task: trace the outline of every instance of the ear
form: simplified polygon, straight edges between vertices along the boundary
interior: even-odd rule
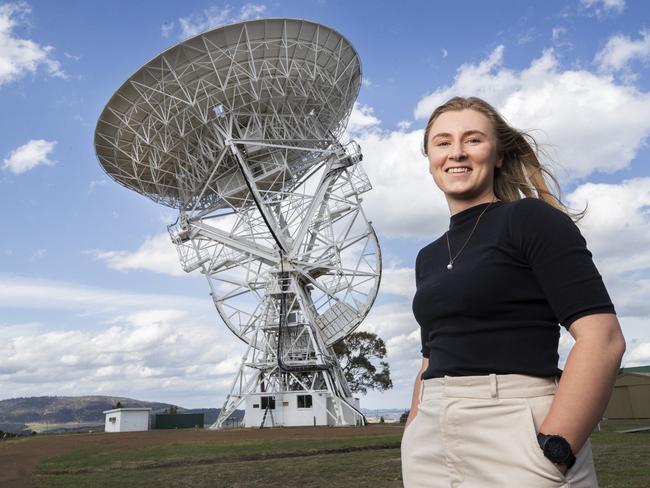
[[[495,166],[497,168],[501,168],[503,164],[503,155],[501,155],[498,159]]]

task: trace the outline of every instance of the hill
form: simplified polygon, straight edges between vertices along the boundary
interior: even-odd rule
[[[29,397],[0,400],[0,430],[7,432],[28,433],[33,425],[41,425],[40,431],[87,430],[92,427],[103,429],[104,421],[103,411],[112,409],[119,401],[123,407],[137,407],[152,408],[151,414],[161,413],[172,407],[176,407],[178,413],[204,413],[206,426],[215,421],[220,410],[215,408],[205,409],[187,409],[171,404],[156,402],[150,402],[123,397],[105,396],[44,396],[42,397]],[[243,417],[243,412],[236,410],[234,417]]]

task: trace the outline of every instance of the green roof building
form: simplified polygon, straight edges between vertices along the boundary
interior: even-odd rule
[[[611,399],[603,416],[608,419],[650,419],[650,366],[641,366],[643,367],[626,368],[622,368],[619,372]]]

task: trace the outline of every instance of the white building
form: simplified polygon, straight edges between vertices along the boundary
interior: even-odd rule
[[[309,426],[310,425],[319,426],[336,425],[336,420],[327,414],[327,410],[333,411],[332,398],[327,390],[316,391],[312,394],[304,392],[260,393],[248,394],[246,398],[244,422],[244,427],[260,427],[263,421],[265,427]],[[348,407],[342,407],[343,414],[346,422],[353,426],[356,418]],[[355,408],[359,409],[359,401],[356,397],[345,399]]]
[[[119,408],[108,410],[102,412],[106,415],[105,420],[105,432],[122,432],[145,431],[149,430],[149,413],[152,408]]]

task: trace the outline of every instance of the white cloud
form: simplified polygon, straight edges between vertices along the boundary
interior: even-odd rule
[[[596,14],[597,16],[601,16],[611,12],[621,13],[625,7],[625,0],[581,0],[582,6]]]
[[[237,369],[244,346],[228,331],[210,321],[196,319],[190,311],[179,309],[152,309],[142,310],[117,318],[97,331],[78,329],[44,331],[25,329],[0,343],[0,354],[3,358],[0,379],[1,390],[16,396],[40,394],[99,394],[122,395],[151,400],[162,397],[185,406],[220,406]]]
[[[519,71],[509,69],[502,66],[504,47],[499,45],[487,58],[476,65],[466,64],[459,67],[453,84],[436,90],[419,101],[415,110],[415,117],[427,119],[433,109],[453,96],[478,96],[485,99],[501,111],[511,124],[522,129],[535,129],[533,134],[550,154],[559,178],[565,182],[586,177],[595,172],[611,173],[627,168],[650,133],[650,94],[630,86],[617,84],[610,76],[595,74],[585,70],[562,70],[552,50],[547,50],[528,67]]]
[[[407,297],[412,297],[415,292],[415,285],[414,268],[384,268],[382,271],[382,280],[380,286],[381,294],[389,294]]]
[[[401,122],[400,120],[397,124],[398,129],[404,131],[410,128],[412,124],[412,122],[411,121],[403,120]]]
[[[87,251],[97,259],[106,263],[109,268],[121,271],[136,270],[146,270],[158,273],[167,274],[173,276],[186,276],[187,274],[182,270],[178,255],[174,245],[171,241],[169,234],[165,232],[149,237],[147,237],[141,246],[134,252],[124,251],[109,251],[101,250]]]
[[[239,19],[243,20],[260,17],[266,10],[266,6],[261,4],[247,3],[241,7],[239,15]]]
[[[19,147],[13,150],[4,160],[4,168],[15,174],[21,174],[41,165],[46,165],[50,166],[55,163],[49,159],[50,154],[58,142],[39,139],[40,140],[31,140]]]
[[[650,342],[646,342],[637,346],[628,354],[626,358],[625,367],[643,366],[647,366],[650,362]]]
[[[189,276],[182,268],[177,251],[167,231],[162,233],[147,237],[137,250],[133,251],[121,250],[89,250],[84,252],[93,256],[98,260],[106,263],[109,268],[121,271],[142,270],[173,276]],[[236,215],[232,214],[209,220],[209,225],[228,232],[232,230],[237,220]],[[163,211],[158,218],[163,224],[167,225],[173,222],[178,216],[168,211]],[[117,218],[119,214],[115,213],[113,218]]]
[[[97,187],[103,186],[107,183],[107,179],[102,179],[98,180],[91,180],[89,184],[88,191],[89,194],[93,192]]]
[[[261,17],[266,11],[267,7],[265,5],[253,3],[246,3],[238,10],[232,7],[227,2],[222,5],[214,5],[203,10],[199,13],[193,13],[188,16],[179,18],[178,23],[181,30],[179,38],[184,39],[225,24],[253,19]],[[168,36],[174,27],[173,23],[165,23],[161,28],[161,32],[164,38]]]
[[[30,261],[33,262],[43,259],[47,254],[47,249],[41,248],[40,248],[33,252],[31,258],[30,256]]]
[[[558,42],[563,35],[566,34],[567,29],[561,26],[557,26],[557,27],[552,28],[552,38],[553,42]]]
[[[0,309],[5,308],[87,311],[94,314],[99,314],[144,308],[157,308],[174,307],[204,310],[210,306],[210,301],[191,297],[159,294],[146,294],[94,287],[80,284],[58,281],[38,279],[0,273]]]
[[[588,210],[585,218],[580,221],[579,226],[587,237],[591,250],[598,259],[603,271],[609,274],[620,274],[635,271],[650,270],[650,177],[625,180],[619,184],[586,183],[576,188],[566,199],[572,208],[584,208],[588,202]]]
[[[357,134],[361,131],[365,131],[378,126],[381,122],[374,114],[374,110],[372,107],[360,104],[359,102],[355,102],[346,129],[346,133],[351,136]]]
[[[171,21],[173,22],[168,22],[163,24],[161,27],[161,36],[164,38],[168,38],[175,27],[175,22]]]
[[[34,73],[42,66],[50,76],[65,78],[66,76],[58,61],[52,57],[54,47],[41,45],[30,40],[17,37],[14,32],[15,28],[25,24],[27,18],[32,10],[26,2],[20,1],[0,5],[0,86],[17,80],[29,73]]]
[[[636,40],[624,35],[615,35],[609,38],[603,49],[596,54],[594,61],[601,71],[610,72],[619,72],[617,71],[629,72],[629,66],[632,61],[638,60],[647,64],[650,60],[650,31],[646,30],[640,32],[640,37]]]

